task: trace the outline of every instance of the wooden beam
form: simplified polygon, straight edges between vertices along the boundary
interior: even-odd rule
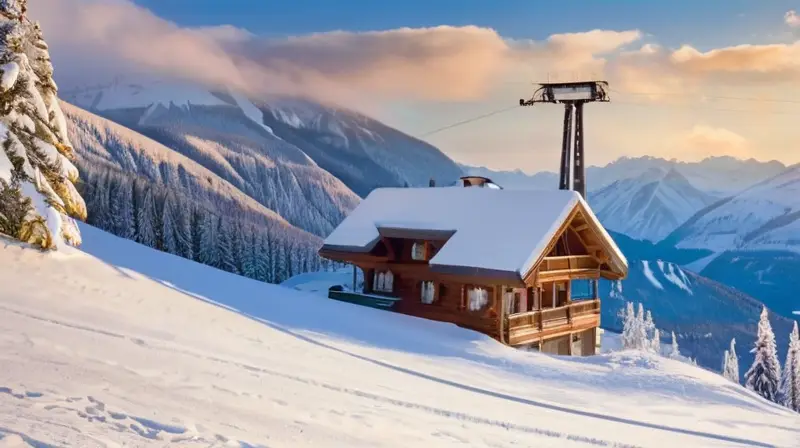
[[[576,233],[580,233],[582,231],[591,229],[589,225],[584,223],[577,226],[574,226],[573,229]]]
[[[380,239],[382,243],[383,243],[387,250],[388,258],[391,260],[395,260],[397,259],[395,251],[393,246],[388,238],[382,236]]]

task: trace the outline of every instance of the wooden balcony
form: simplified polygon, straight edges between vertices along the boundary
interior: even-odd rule
[[[545,337],[552,337],[574,332],[582,331],[590,328],[599,326],[600,320],[600,300],[588,300],[571,303],[565,306],[509,315],[506,321],[506,339],[510,345],[519,345],[537,341]]]
[[[577,256],[565,256],[547,257],[543,259],[539,267],[539,271],[538,278],[539,282],[550,281],[558,281],[585,278],[595,279],[600,277],[600,265],[595,257],[586,255],[581,255]]]

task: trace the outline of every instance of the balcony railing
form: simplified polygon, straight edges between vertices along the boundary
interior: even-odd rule
[[[600,300],[590,300],[571,303],[565,306],[521,313],[512,314],[507,317],[508,329],[512,330],[519,327],[531,327],[534,329],[542,330],[563,325],[567,325],[576,320],[597,315],[600,313]]]

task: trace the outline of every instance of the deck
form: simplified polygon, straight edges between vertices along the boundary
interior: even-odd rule
[[[510,345],[521,345],[539,341],[544,338],[549,338],[586,330],[600,325],[600,300],[585,300],[571,303],[565,306],[509,315],[507,318],[506,339]]]
[[[394,307],[399,298],[375,294],[330,290],[328,296],[331,299],[374,308],[390,310]]]

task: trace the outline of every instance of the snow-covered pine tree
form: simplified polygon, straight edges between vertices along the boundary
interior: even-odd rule
[[[762,310],[758,327],[757,339],[754,348],[750,351],[755,355],[753,364],[749,370],[745,373],[745,386],[749,389],[769,400],[774,402],[778,402],[778,392],[781,375],[774,334],[768,319],[768,312],[765,306]]]
[[[785,406],[797,412],[800,412],[800,335],[797,322],[795,321],[790,337],[783,373],[781,377],[780,388],[780,395]]]
[[[211,266],[218,266],[217,235],[216,219],[208,213],[204,215],[198,211],[197,223],[198,231],[198,247],[195,253],[196,257],[196,261]]]
[[[634,339],[635,349],[642,350],[648,350],[650,346],[647,333],[647,326],[643,304],[639,302],[636,320]]]
[[[72,183],[78,180],[78,170],[70,160],[74,158],[71,144],[67,136],[66,124],[57,99],[57,87],[52,78],[53,71],[47,44],[43,41],[40,25],[25,18],[26,0],[2,0],[0,4],[0,148],[0,196],[4,199],[0,204],[0,212],[4,217],[3,230],[13,232],[12,236],[45,249],[55,249],[65,243],[76,245],[81,243],[80,233],[73,217],[86,220],[86,205]]]
[[[661,349],[660,332],[656,327],[653,332],[653,337],[651,343],[651,350],[655,353],[660,355],[661,353]],[[649,315],[649,310],[648,312],[648,317]]]
[[[730,349],[725,352],[727,357],[724,364],[723,376],[731,381],[739,384],[739,374],[738,357],[735,350],[735,338],[733,338],[730,343]]]
[[[219,234],[217,249],[219,256],[217,268],[233,273],[238,273],[237,265],[234,258],[232,241],[233,233],[232,229],[228,221],[220,217],[218,226]]]
[[[140,199],[138,205],[136,224],[136,241],[149,247],[156,248],[156,231],[154,227],[156,220],[156,207],[155,200],[152,189],[147,185],[142,185],[140,192]]]
[[[634,311],[633,302],[626,302],[626,306],[623,315],[622,349],[631,349],[635,348],[636,318]]]
[[[270,261],[268,258],[269,254],[269,250],[267,238],[268,238],[264,233],[258,237],[258,248],[257,255],[255,259],[256,278],[262,281],[269,281],[270,269]]]
[[[115,234],[126,239],[132,239],[135,234],[135,224],[134,213],[133,192],[132,185],[125,179],[120,179],[116,192],[114,200],[118,202],[118,214],[112,216],[115,228]]]
[[[174,215],[173,206],[168,194],[164,199],[162,208],[161,229],[160,235],[162,241],[161,246],[161,250],[173,254],[178,254],[177,245],[177,241],[175,233]]]
[[[678,344],[676,335],[674,331],[672,331],[671,334],[672,340],[671,347],[669,355],[670,358],[675,359],[679,359],[681,356]]]
[[[176,201],[175,214],[175,233],[177,254],[190,260],[194,259],[192,240],[191,215],[191,211],[185,199],[180,198]]]
[[[258,243],[258,235],[254,227],[250,226],[247,230],[244,236],[245,240],[244,246],[242,249],[243,253],[242,268],[242,274],[247,277],[255,279],[258,279],[258,275],[256,266],[256,262],[258,255],[258,251],[259,247]]]
[[[645,316],[644,325],[647,336],[648,339],[652,339],[656,327],[653,320],[652,315],[650,310],[647,310]]]

